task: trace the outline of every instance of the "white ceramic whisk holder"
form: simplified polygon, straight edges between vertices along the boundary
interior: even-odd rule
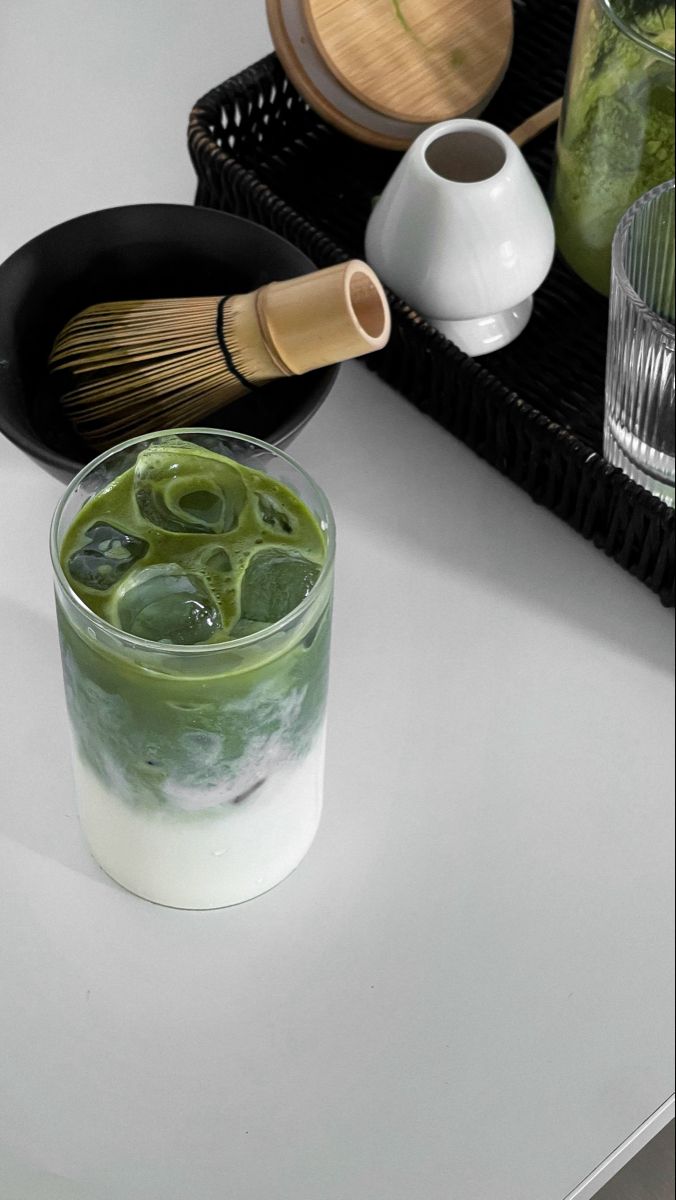
[[[531,316],[534,293],[549,273],[555,250],[554,227],[545,197],[517,145],[499,128],[481,120],[457,119],[431,126],[409,147],[375,206],[366,231],[366,258],[384,283],[471,357],[488,353],[507,345],[523,330]]]

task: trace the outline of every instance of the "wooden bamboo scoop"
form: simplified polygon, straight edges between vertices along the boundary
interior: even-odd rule
[[[50,369],[68,380],[61,400],[77,432],[94,446],[106,447],[126,436],[195,423],[250,390],[275,379],[298,375],[384,348],[389,338],[392,320],[384,290],[373,270],[363,261],[354,260],[285,281],[268,284],[251,293],[224,297],[146,300],[103,303],[85,309],[70,320],[57,337],[50,356]]]
[[[517,146],[522,147],[538,136],[552,125],[559,121],[562,111],[563,99],[560,97],[531,116],[510,132],[510,136]]]

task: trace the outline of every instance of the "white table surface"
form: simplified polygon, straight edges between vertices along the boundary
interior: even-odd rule
[[[203,915],[153,907],[114,886],[87,857],[74,809],[47,549],[48,522],[62,487],[10,443],[0,439],[0,738],[0,1200],[565,1200],[585,1200],[672,1114],[673,618],[647,590],[364,370],[351,365],[293,450],[327,490],[336,512],[339,546],[325,814],[315,846],[296,873],[273,892],[244,906]],[[40,230],[83,211],[119,203],[192,200],[194,182],[184,140],[188,110],[202,93],[269,50],[262,0],[51,0],[2,0],[0,7],[0,260]]]

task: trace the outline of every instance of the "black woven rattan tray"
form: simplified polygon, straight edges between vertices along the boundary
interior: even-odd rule
[[[602,454],[603,388],[608,306],[558,260],[536,298],[535,313],[525,332],[509,347],[478,360],[469,359],[392,295],[393,333],[389,347],[363,361],[417,406],[646,584],[668,606],[674,606],[674,512],[603,461]],[[196,105],[190,117],[189,148],[198,179],[196,204],[235,212],[270,227],[296,244],[320,267],[363,254],[363,235],[373,200],[391,174],[400,156],[359,144],[327,126],[300,98],[273,54],[207,93]],[[515,47],[507,76],[484,116],[508,131],[562,93],[575,16],[576,0],[515,0]],[[527,157],[542,186],[548,186],[554,139],[550,132],[527,146]]]

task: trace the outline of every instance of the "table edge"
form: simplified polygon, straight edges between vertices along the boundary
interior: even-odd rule
[[[676,1096],[673,1094],[660,1106],[588,1176],[561,1200],[590,1200],[607,1183],[654,1137],[673,1119],[676,1111]]]

